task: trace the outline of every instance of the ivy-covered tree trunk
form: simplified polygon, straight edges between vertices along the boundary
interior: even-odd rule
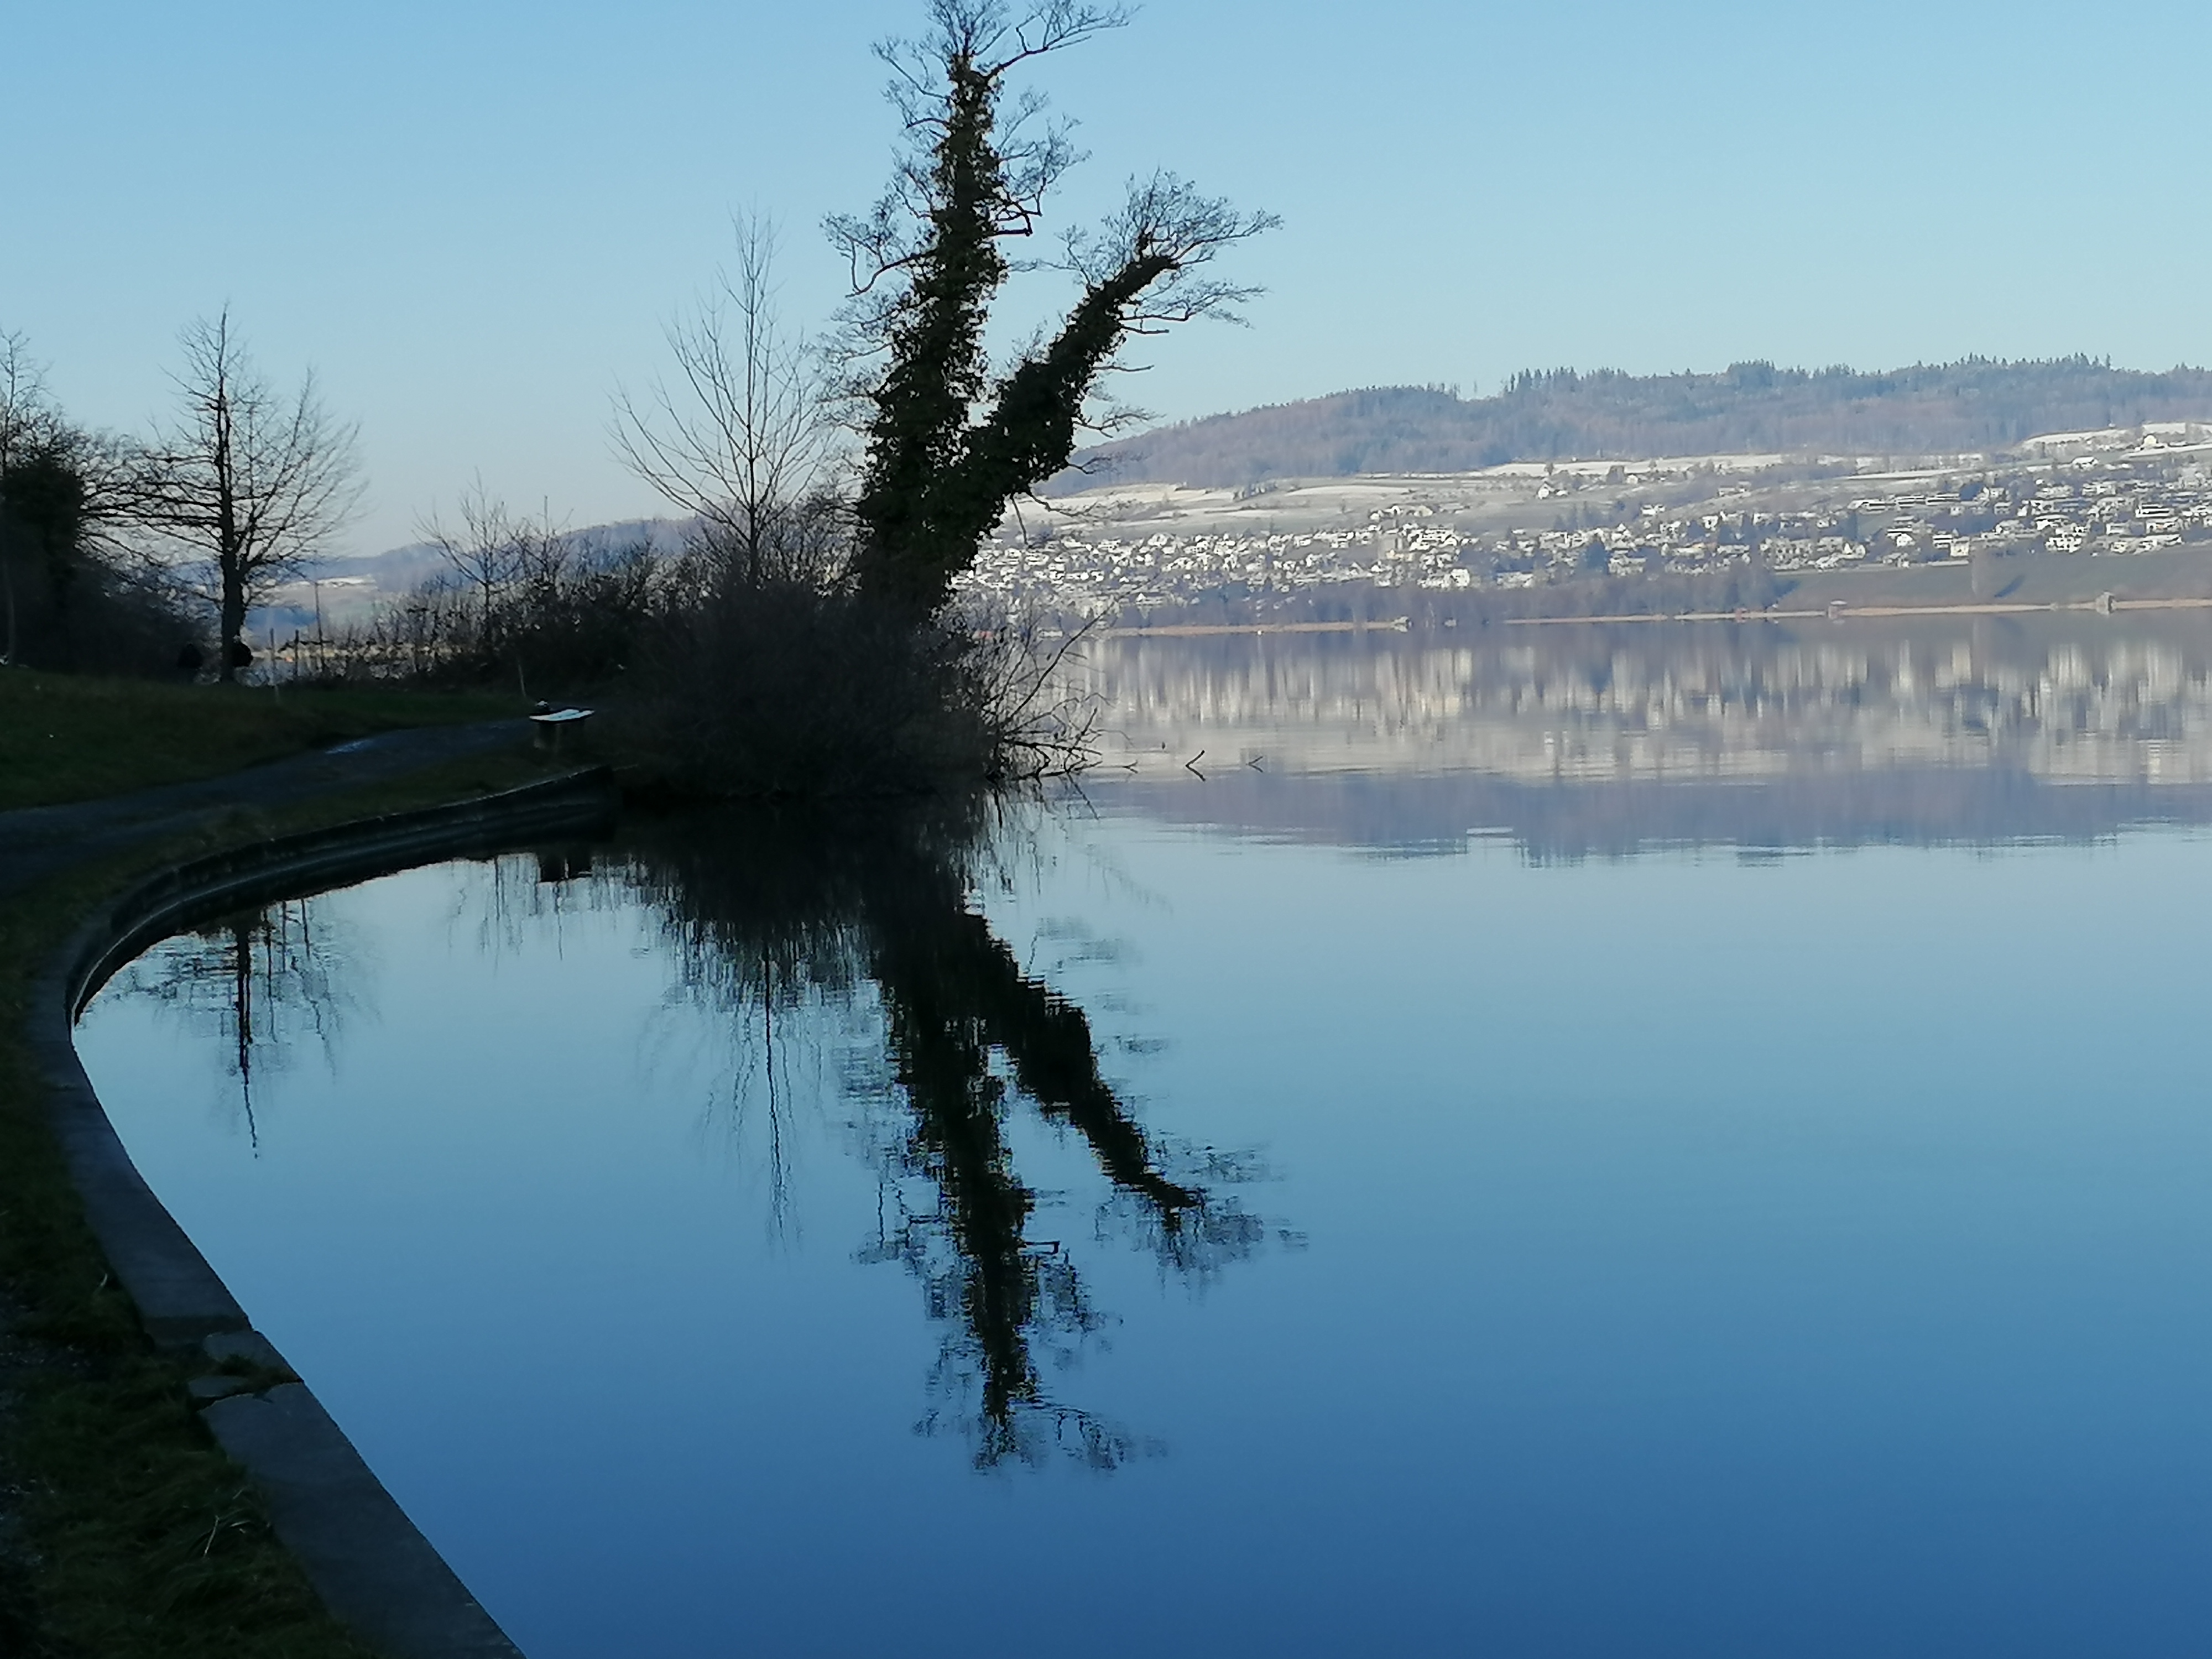
[[[992,78],[963,53],[947,63],[943,131],[935,149],[929,236],[915,259],[910,284],[893,313],[887,363],[872,398],[866,471],[854,510],[863,531],[858,568],[864,589],[927,611],[941,604],[950,576],[964,563],[956,489],[971,406],[985,390],[987,367],[982,340],[990,301],[1008,276],[994,228],[1006,186],[1003,162],[992,142],[996,92]]]
[[[899,72],[892,90],[915,142],[887,194],[868,218],[833,221],[830,228],[853,263],[855,291],[849,319],[860,357],[874,365],[860,386],[866,449],[857,500],[857,578],[864,593],[921,615],[936,612],[1011,504],[1065,468],[1073,458],[1087,404],[1128,337],[1226,309],[1253,291],[1206,280],[1199,272],[1221,248],[1269,226],[1268,216],[1241,215],[1163,173],[1133,185],[1127,205],[1097,235],[1067,237],[1063,267],[1081,279],[1084,293],[1054,333],[994,377],[983,343],[993,301],[1012,272],[1001,241],[1034,234],[1046,191],[1075,158],[1063,127],[1038,130],[1042,105],[1033,99],[1001,111],[1008,74],[1018,65],[1125,21],[1120,10],[1048,0],[1016,16],[1000,0],[933,0],[930,38],[884,52]]]

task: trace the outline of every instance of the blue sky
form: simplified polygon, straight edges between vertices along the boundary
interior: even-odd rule
[[[1054,63],[1041,78],[1093,155],[1062,197],[1070,219],[1103,210],[1127,174],[1164,164],[1285,222],[1236,266],[1269,288],[1243,329],[1201,326],[1162,342],[1132,395],[1171,419],[1370,383],[1442,381],[1486,391],[1519,367],[1715,368],[1747,356],[1810,364],[2088,352],[2140,368],[2212,361],[2203,81],[2212,9],[2200,4],[1553,4],[1154,0],[1127,29]],[[824,212],[864,206],[880,186],[893,136],[870,42],[919,24],[916,0],[861,0],[805,8],[761,3],[130,3],[13,6],[0,31],[0,327],[26,330],[72,412],[93,424],[141,427],[162,407],[178,327],[226,302],[273,374],[315,364],[335,407],[360,421],[372,492],[355,549],[394,545],[479,473],[493,492],[582,525],[652,507],[607,452],[608,397],[659,366],[659,326],[725,256],[732,209],[755,204],[783,222],[786,308],[801,322],[827,316],[842,275],[816,231]]]

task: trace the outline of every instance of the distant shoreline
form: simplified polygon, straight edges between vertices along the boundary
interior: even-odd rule
[[[1410,631],[1409,618],[1402,617],[1377,621],[1336,621],[1200,624],[1171,624],[1095,629],[1095,636],[1106,638],[1161,636],[1169,637],[1264,634],[1304,634],[1376,631],[1405,633]]]
[[[1490,625],[1510,627],[1809,621],[2081,613],[2108,615],[2124,611],[2171,610],[2212,610],[2212,597],[2121,599],[2107,595],[2098,599],[2045,602],[1975,602],[1915,605],[1854,605],[1839,600],[1820,608],[1747,610],[1505,617]],[[1409,617],[1386,620],[1158,625],[1097,629],[1097,638],[1181,637],[1412,631]]]
[[[2212,598],[2173,597],[2124,599],[2107,595],[2094,599],[2046,602],[1969,602],[1951,604],[1854,605],[1841,600],[1817,609],[1773,609],[1672,613],[1639,613],[1578,617],[1526,617],[1499,619],[1499,626],[1527,626],[1589,623],[1746,622],[1800,620],[1838,621],[1930,617],[2083,613],[2109,615],[2122,611],[2212,608]]]

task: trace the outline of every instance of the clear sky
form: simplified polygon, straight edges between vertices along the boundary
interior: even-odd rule
[[[1717,368],[1748,356],[1811,365],[2087,352],[2139,368],[2212,361],[2205,87],[2212,6],[2167,0],[2112,8],[2034,3],[1498,3],[1492,0],[1153,0],[1128,29],[1050,64],[1040,77],[1093,155],[1062,198],[1071,217],[1094,215],[1130,173],[1166,164],[1285,223],[1237,256],[1237,270],[1269,286],[1244,329],[1203,325],[1162,343],[1134,397],[1171,419],[1379,382],[1445,382],[1487,391],[1519,367]],[[786,308],[801,322],[827,316],[842,275],[817,233],[824,212],[864,207],[880,186],[894,135],[871,41],[920,25],[921,0],[841,0],[832,4],[382,0],[378,5],[16,0],[0,11],[0,327],[25,330],[72,413],[88,423],[138,428],[163,407],[179,326],[226,303],[274,375],[315,364],[335,408],[360,421],[372,492],[354,549],[392,546],[479,473],[491,491],[580,525],[651,509],[653,499],[611,459],[605,435],[611,392],[648,380],[661,361],[659,327],[726,252],[731,210],[754,204],[783,222]]]

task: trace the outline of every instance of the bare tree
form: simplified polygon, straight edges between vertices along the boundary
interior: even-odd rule
[[[361,497],[356,426],[334,421],[323,404],[313,371],[305,374],[295,394],[283,394],[258,373],[232,330],[227,308],[212,319],[195,322],[182,335],[184,365],[173,378],[179,395],[181,418],[155,437],[145,471],[139,511],[145,523],[191,552],[201,573],[201,595],[218,611],[221,678],[233,679],[245,651],[242,638],[247,612],[305,565],[349,519]]]
[[[52,405],[45,385],[43,367],[31,357],[28,337],[17,331],[0,331],[0,477],[3,477],[20,450],[44,430],[52,421]]]
[[[822,500],[833,460],[832,432],[813,351],[803,336],[786,331],[776,307],[774,223],[757,213],[737,216],[735,265],[718,271],[714,288],[664,331],[677,370],[675,385],[657,378],[642,405],[624,392],[617,392],[613,439],[623,460],[674,506],[703,521],[710,544],[729,561],[732,574],[750,586],[772,578],[817,574],[805,567],[819,556]]]
[[[496,641],[499,599],[529,572],[538,537],[535,526],[514,518],[503,501],[489,497],[479,476],[459,500],[461,526],[458,532],[448,532],[434,516],[420,526],[422,533],[480,603],[481,641],[488,647]]]

